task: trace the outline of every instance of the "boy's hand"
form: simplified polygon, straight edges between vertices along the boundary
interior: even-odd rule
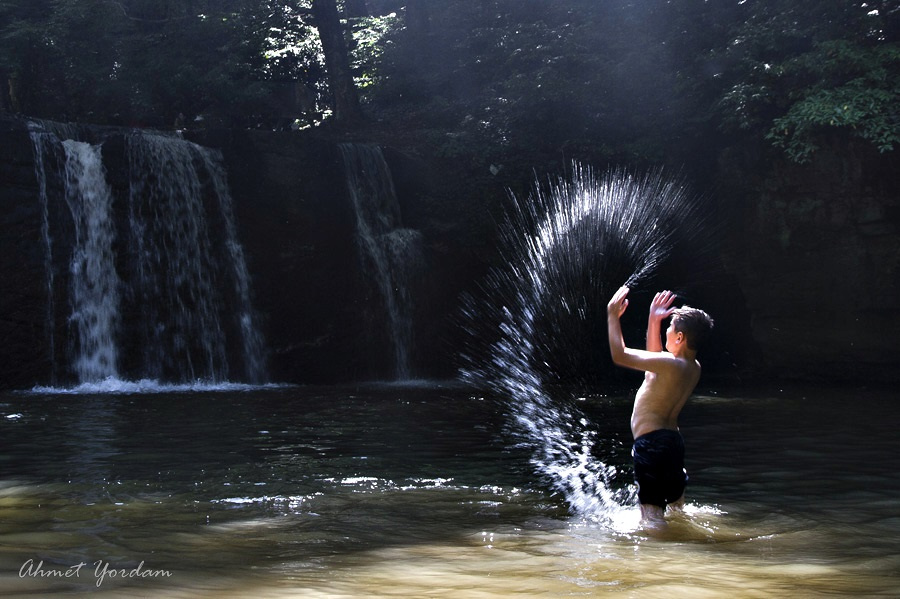
[[[628,305],[627,295],[630,289],[626,286],[623,286],[618,289],[609,302],[607,307],[608,315],[618,318],[624,313]]]
[[[670,291],[666,290],[657,293],[651,303],[649,316],[650,320],[661,321],[672,314],[675,310],[672,305],[676,296]]]

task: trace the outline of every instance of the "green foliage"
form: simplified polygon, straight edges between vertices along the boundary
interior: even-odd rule
[[[378,66],[383,56],[388,39],[395,34],[402,26],[402,20],[396,12],[392,12],[386,15],[356,18],[351,21],[353,44],[351,60],[351,66],[357,87],[362,91],[379,83],[380,72]]]
[[[772,127],[766,135],[775,145],[784,149],[790,158],[798,162],[807,162],[817,147],[818,134],[829,128],[842,129],[875,145],[880,152],[891,151],[900,140],[900,125],[895,117],[900,111],[900,47],[894,45],[863,48],[842,40],[821,43],[811,52],[799,57],[786,68],[815,73],[821,77],[820,81],[791,93],[795,100],[784,116],[774,119]]]
[[[569,161],[711,163],[719,148],[741,136],[768,141],[794,161],[807,161],[824,141],[864,140],[883,152],[893,151],[900,140],[899,8],[880,0],[859,3],[842,0],[566,0],[443,0],[367,0],[368,16],[356,1],[352,18],[345,21],[354,77],[367,111],[375,119],[421,130],[446,155],[467,156],[481,169],[493,163],[528,172],[537,164],[564,167]],[[33,116],[104,123],[169,126],[177,114],[215,116],[234,126],[265,126],[308,110],[307,123],[320,122],[328,92],[322,46],[310,16],[311,0],[0,0],[0,75],[19,110]]]
[[[261,66],[261,73],[267,80],[290,80],[295,79],[321,81],[324,77],[324,61],[321,44],[315,30],[308,21],[309,1],[295,3],[270,0],[267,4],[268,9],[264,15],[252,15],[256,36],[264,40],[262,50],[264,61]]]
[[[224,0],[214,3],[178,0],[162,3],[152,0],[2,0],[0,7],[0,69],[18,81],[19,109],[33,116],[66,120],[86,120],[97,123],[169,126],[180,111],[189,115],[205,114],[250,123],[260,114],[279,112],[282,101],[276,96],[282,89],[267,82],[304,78],[314,87],[323,75],[316,47],[308,43],[315,32],[301,20],[302,10],[288,0]]]
[[[458,1],[419,4],[419,20],[413,23],[409,9],[403,12],[404,27],[389,32],[378,67],[378,84],[366,94],[370,110],[381,119],[405,118],[441,128],[445,133],[441,147],[455,154],[468,154],[484,168],[493,163],[527,172],[550,159],[562,170],[575,158],[600,163],[621,159],[653,161],[663,155],[670,136],[665,135],[686,120],[672,93],[676,85],[667,50],[657,35],[664,21],[660,8],[665,2],[651,2],[648,6],[622,2],[526,0],[469,3]]]
[[[865,4],[851,4],[835,0],[804,2],[775,2],[749,6],[747,18],[735,26],[729,47],[715,51],[730,63],[724,75],[729,82],[723,91],[719,105],[722,125],[726,130],[741,129],[763,137],[784,151],[792,161],[808,162],[825,138],[832,137],[859,138],[872,144],[881,152],[891,151],[900,139],[900,122],[896,118],[900,104],[900,46],[891,36],[890,18],[896,18],[898,9],[889,14]]]

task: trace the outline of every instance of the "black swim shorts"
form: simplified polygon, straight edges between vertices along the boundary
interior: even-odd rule
[[[667,429],[658,429],[635,439],[632,451],[639,500],[641,504],[655,505],[664,508],[682,497],[688,477],[684,468],[684,441],[679,431]]]

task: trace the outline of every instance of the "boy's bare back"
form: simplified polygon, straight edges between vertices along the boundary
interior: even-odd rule
[[[662,373],[646,372],[644,381],[637,392],[631,418],[631,428],[634,439],[653,430],[663,429],[678,430],[678,417],[682,408],[693,391],[700,377],[700,364],[695,360],[686,359],[677,359],[684,364],[674,366],[671,373]]]
[[[666,331],[665,353],[659,339],[661,322],[675,311],[671,306],[675,296],[667,291],[658,293],[652,303],[648,320],[647,349],[643,350],[629,348],[625,346],[621,331],[620,319],[628,304],[628,287],[621,287],[608,304],[609,341],[613,360],[618,365],[645,371],[645,378],[636,395],[631,421],[631,427],[634,438],[659,429],[678,430],[678,415],[699,381],[701,368],[696,358],[696,351],[690,348],[683,333],[675,330],[673,322]]]

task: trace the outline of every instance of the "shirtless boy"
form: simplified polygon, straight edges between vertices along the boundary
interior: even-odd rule
[[[625,346],[620,320],[628,305],[628,287],[622,287],[614,294],[607,307],[609,340],[613,362],[620,366],[645,371],[645,379],[636,394],[631,420],[634,445],[632,450],[642,521],[651,526],[664,526],[664,513],[667,506],[682,508],[687,477],[684,467],[684,443],[678,428],[678,415],[700,379],[701,368],[696,356],[700,344],[713,326],[713,320],[704,311],[686,306],[677,309],[672,307],[676,295],[669,291],[657,292],[650,306],[647,331],[646,350],[633,349]],[[660,339],[661,322],[671,315],[672,319],[665,333],[665,352]]]

